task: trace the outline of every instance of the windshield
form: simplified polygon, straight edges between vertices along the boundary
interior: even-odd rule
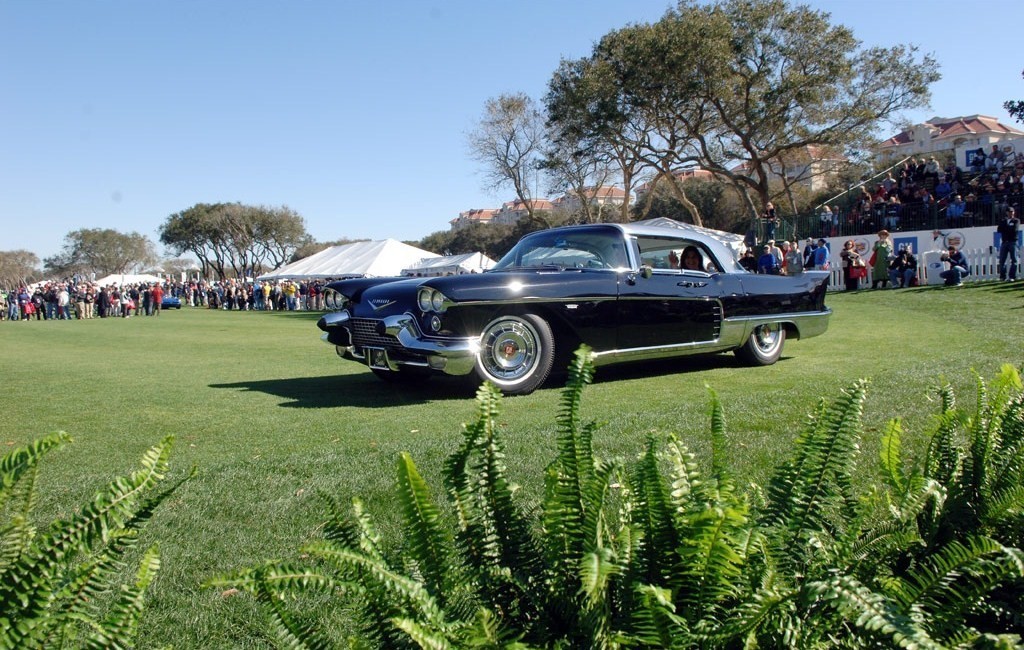
[[[506,270],[514,268],[576,268],[605,269],[624,268],[628,265],[624,238],[619,230],[610,228],[582,228],[573,230],[541,231],[526,236],[494,266],[492,270]]]

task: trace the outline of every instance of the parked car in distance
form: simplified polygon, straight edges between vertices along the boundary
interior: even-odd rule
[[[468,375],[494,383],[506,394],[528,394],[541,385],[554,367],[565,367],[580,343],[591,347],[595,365],[729,351],[751,365],[769,365],[779,360],[786,338],[806,338],[824,333],[831,312],[824,303],[829,273],[815,270],[791,276],[751,274],[739,265],[729,234],[680,224],[676,228],[641,223],[566,226],[528,234],[486,273],[430,278],[359,278],[329,283],[324,292],[329,312],[317,322],[324,341],[334,346],[338,356],[367,365],[377,376],[390,381],[418,380],[431,374]]]
[[[161,310],[174,309],[181,309],[182,304],[180,298],[166,294],[163,295],[161,302]]]

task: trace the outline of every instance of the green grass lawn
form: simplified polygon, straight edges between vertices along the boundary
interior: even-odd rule
[[[440,493],[439,467],[460,438],[460,425],[475,418],[473,388],[464,382],[442,378],[410,389],[379,382],[367,369],[339,359],[320,341],[314,313],[232,313],[185,308],[156,317],[68,322],[0,323],[0,369],[5,393],[0,414],[0,443],[6,451],[58,428],[68,431],[76,442],[47,457],[40,478],[40,517],[49,520],[79,506],[110,479],[135,468],[144,450],[169,433],[177,436],[172,466],[179,476],[194,466],[198,471],[157,514],[145,536],[160,541],[163,566],[143,622],[141,647],[272,647],[267,632],[248,597],[227,597],[199,586],[206,578],[267,559],[291,557],[324,519],[317,493],[363,497],[385,533],[394,532],[393,468],[397,452],[410,451],[427,480]],[[706,463],[709,396],[705,385],[717,391],[726,409],[731,463],[738,477],[761,483],[787,454],[807,411],[859,377],[872,379],[866,408],[864,453],[874,462],[879,428],[893,415],[904,418],[908,448],[921,448],[921,433],[936,410],[933,389],[942,375],[954,385],[961,400],[972,401],[976,384],[972,369],[989,378],[1002,362],[1024,362],[1024,285],[988,282],[951,289],[939,287],[829,295],[834,314],[826,335],[787,343],[782,361],[768,368],[742,368],[731,354],[602,369],[584,397],[585,417],[605,423],[594,440],[597,452],[605,456],[638,454],[649,431],[677,432]],[[523,486],[524,498],[536,498],[542,487],[542,469],[551,458],[560,387],[553,384],[529,396],[505,399],[502,414],[509,474]]]

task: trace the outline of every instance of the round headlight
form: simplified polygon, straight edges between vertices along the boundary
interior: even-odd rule
[[[342,294],[332,289],[327,289],[324,293],[324,301],[325,307],[329,310],[334,311],[343,309],[347,303],[347,298]]]
[[[417,304],[420,311],[427,312],[431,310],[431,295],[433,291],[432,289],[424,287],[419,289],[417,296]]]
[[[431,296],[431,305],[434,311],[439,312],[443,312],[444,310],[445,297],[442,293],[438,291],[434,291]]]

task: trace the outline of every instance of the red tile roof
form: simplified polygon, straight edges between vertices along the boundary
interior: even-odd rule
[[[930,127],[932,140],[942,139],[968,135],[992,133],[993,134],[1003,134],[1024,135],[1024,131],[1002,124],[995,117],[980,115],[974,115],[952,118],[944,118],[934,117],[923,124]],[[882,142],[881,147],[892,147],[906,144],[912,141],[912,130],[906,130]]]

